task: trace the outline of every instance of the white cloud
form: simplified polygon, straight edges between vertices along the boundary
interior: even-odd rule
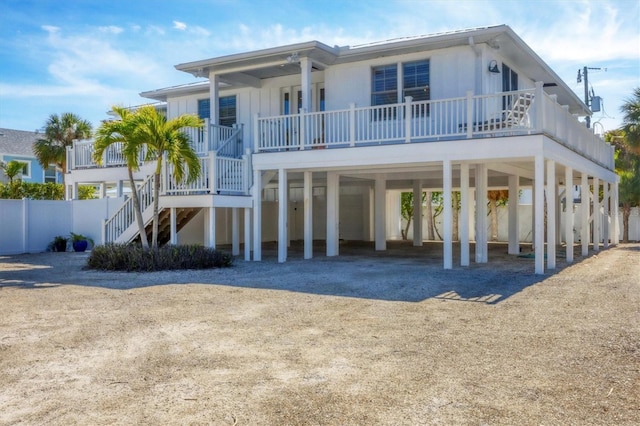
[[[173,21],[174,26],[172,27],[175,29],[183,31],[187,29],[187,24],[179,21]]]
[[[59,32],[60,28],[55,26],[47,25],[43,25],[41,28],[50,34]]]
[[[105,26],[101,27],[98,27],[99,31],[107,33],[116,34],[116,35],[121,33],[125,30],[123,28],[116,26]]]

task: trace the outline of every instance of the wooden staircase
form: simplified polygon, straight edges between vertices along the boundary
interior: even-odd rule
[[[171,220],[170,215],[171,209],[166,208],[159,211],[158,240],[158,247],[170,243]],[[178,232],[203,209],[200,208],[176,208],[176,231]],[[149,243],[151,244],[153,227],[153,222],[151,219],[146,226],[145,229]],[[139,235],[133,240],[138,243],[140,242],[140,237]]]

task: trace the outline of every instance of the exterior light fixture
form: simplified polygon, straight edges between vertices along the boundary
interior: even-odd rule
[[[499,74],[500,72],[499,67],[498,69],[498,64],[496,60],[491,60],[488,67],[488,71],[492,73],[496,73]]]

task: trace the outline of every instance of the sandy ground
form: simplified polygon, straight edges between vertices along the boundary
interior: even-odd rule
[[[418,249],[391,243],[388,253],[373,253],[370,247],[343,247],[344,256],[303,261],[295,251],[286,264],[276,264],[272,256],[260,263],[238,261],[232,269],[154,273],[107,273],[83,270],[87,254],[51,253],[0,257],[0,424],[94,424],[335,425],[508,425],[633,425],[640,423],[640,244],[622,245],[578,258],[573,266],[558,260],[558,269],[543,276],[533,275],[533,260],[507,256],[500,244],[491,248],[489,264],[442,270],[439,245]]]

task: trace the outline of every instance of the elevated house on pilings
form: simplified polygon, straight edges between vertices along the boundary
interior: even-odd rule
[[[397,190],[413,191],[416,201],[424,189],[443,191],[443,268],[453,268],[453,230],[452,191],[460,191],[460,218],[458,227],[461,266],[488,261],[487,190],[500,188],[517,195],[521,188],[533,189],[532,231],[536,273],[555,268],[556,248],[562,241],[572,248],[579,239],[583,253],[617,241],[617,178],[614,172],[613,148],[598,137],[580,119],[591,114],[588,108],[537,54],[507,26],[503,25],[347,47],[330,46],[314,41],[179,64],[176,68],[207,81],[145,92],[142,96],[164,103],[169,118],[185,113],[198,114],[207,121],[204,131],[191,132],[194,146],[202,157],[203,176],[190,186],[174,181],[170,168],[164,171],[160,201],[168,242],[231,243],[236,255],[244,241],[244,259],[261,260],[263,241],[278,241],[278,261],[287,261],[289,240],[304,240],[304,259],[313,257],[313,240],[325,240],[327,257],[340,255],[340,239],[374,241],[375,250],[386,250],[390,192]],[[97,169],[90,158],[91,142],[81,142],[69,150],[70,184],[121,182],[126,176],[117,147],[106,153],[105,166]],[[105,223],[104,241],[128,241],[136,237],[136,229],[128,203]],[[510,197],[508,212],[508,251],[513,254],[520,252],[518,197]],[[150,218],[149,170],[143,168],[139,174],[147,222]],[[413,235],[413,245],[422,245],[423,238],[418,200]],[[574,222],[573,184],[581,186],[580,223]],[[573,250],[566,250],[567,261],[573,261]],[[564,221],[564,235],[559,232],[559,219]],[[475,241],[475,253],[470,251],[470,241]],[[576,239],[573,228],[581,229]]]

